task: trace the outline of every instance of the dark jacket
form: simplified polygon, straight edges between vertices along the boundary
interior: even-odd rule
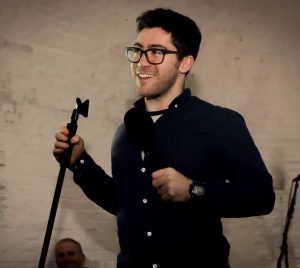
[[[272,211],[275,198],[272,185],[272,180],[252,139],[241,115],[231,110],[212,105],[191,95],[191,90],[187,89],[171,103],[167,112],[154,123],[145,111],[143,98],[136,102],[134,107],[126,113],[124,123],[117,129],[112,146],[112,177],[108,176],[92,159],[86,152],[82,158],[73,168],[75,181],[83,190],[90,199],[109,212],[117,216],[118,232],[121,251],[118,256],[118,268],[137,268],[156,267],[217,268],[226,267],[229,251],[229,245],[222,233],[221,217],[243,217],[267,214]],[[202,200],[190,200],[184,203],[178,203],[162,201],[152,185],[151,172],[164,167],[172,167],[189,178],[203,182],[205,186],[205,194]],[[145,158],[140,155],[143,150]]]

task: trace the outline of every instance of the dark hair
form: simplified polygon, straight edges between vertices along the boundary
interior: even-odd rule
[[[137,33],[141,32],[145,28],[149,28],[160,27],[167,32],[171,33],[173,43],[179,52],[179,58],[183,58],[185,56],[192,55],[196,59],[199,49],[201,41],[202,36],[200,30],[194,21],[187,17],[172,10],[168,9],[157,8],[157,9],[147,11],[143,13],[136,19],[137,25]]]

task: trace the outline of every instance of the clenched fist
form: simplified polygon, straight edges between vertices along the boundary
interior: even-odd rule
[[[152,173],[152,185],[156,188],[158,193],[161,197],[161,199],[166,201],[183,202],[190,200],[189,187],[192,182],[192,180],[186,177],[182,174],[174,169],[170,167],[167,168],[160,169]]]

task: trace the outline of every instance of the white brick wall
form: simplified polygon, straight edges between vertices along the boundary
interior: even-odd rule
[[[232,247],[231,261],[233,268],[244,267],[270,268],[276,265],[287,206],[287,200],[292,178],[300,173],[300,119],[300,67],[299,38],[300,18],[298,13],[300,5],[298,0],[282,1],[278,0],[182,1],[131,1],[75,0],[0,0],[0,242],[0,268],[36,267],[39,259],[59,168],[51,154],[54,134],[59,125],[69,123],[76,96],[91,101],[88,119],[80,118],[78,133],[85,137],[89,152],[110,173],[110,143],[115,129],[123,117],[125,111],[135,99],[129,68],[123,52],[125,46],[132,43],[135,37],[135,18],[141,11],[159,6],[170,7],[190,16],[198,22],[203,32],[203,42],[198,60],[187,82],[195,94],[213,103],[238,110],[244,117],[274,179],[277,195],[275,210],[269,216],[241,219],[224,219],[224,228]],[[89,201],[72,181],[69,171],[66,176],[51,241],[47,262],[49,267],[54,267],[52,249],[54,242],[63,237],[73,237],[81,242],[86,254],[95,267],[108,268],[114,267],[118,247],[114,217],[105,212]],[[298,200],[289,236],[290,259],[291,267],[300,267],[300,227],[295,222],[299,222],[299,204]]]

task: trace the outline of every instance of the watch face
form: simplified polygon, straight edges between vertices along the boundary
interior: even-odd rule
[[[197,196],[201,196],[204,192],[204,188],[202,186],[198,185],[194,185],[192,189],[192,193]]]

